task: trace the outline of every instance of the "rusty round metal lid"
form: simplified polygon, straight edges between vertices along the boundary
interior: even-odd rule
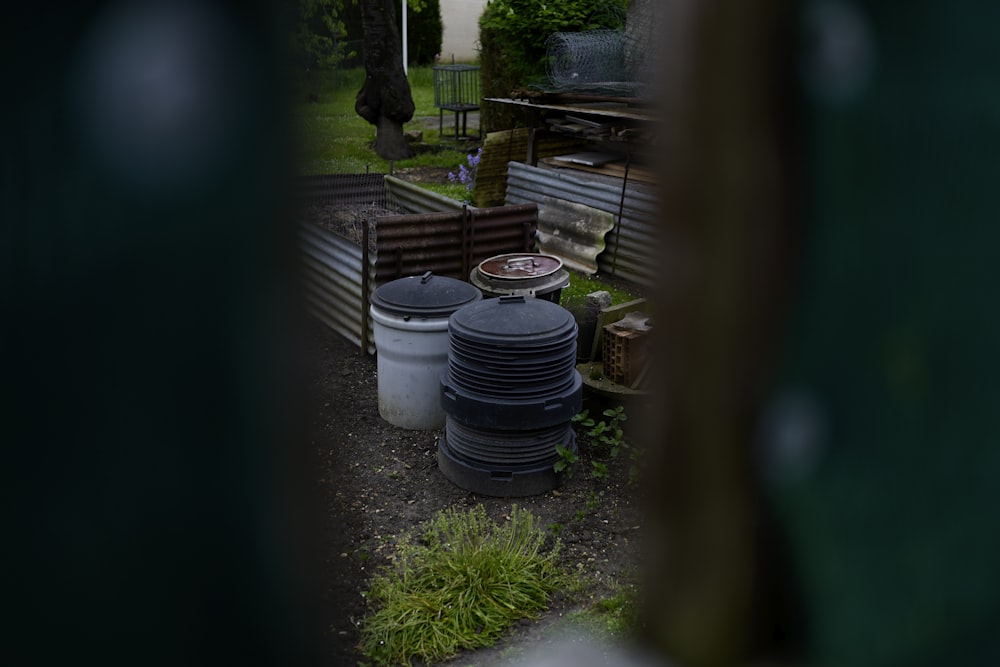
[[[562,268],[563,264],[559,258],[550,255],[526,253],[516,253],[495,256],[480,263],[478,269],[481,275],[508,280],[529,279],[536,279],[554,274]]]

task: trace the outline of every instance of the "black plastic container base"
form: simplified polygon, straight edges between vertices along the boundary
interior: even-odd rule
[[[439,468],[448,480],[465,490],[482,495],[497,497],[521,497],[537,495],[553,490],[560,485],[561,479],[551,465],[525,470],[489,470],[457,459],[447,444],[446,432],[442,432],[438,445],[437,459]],[[574,453],[578,451],[574,437],[570,447]]]

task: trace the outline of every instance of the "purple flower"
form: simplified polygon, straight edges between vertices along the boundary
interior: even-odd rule
[[[454,172],[448,172],[448,178],[450,182],[457,182],[464,184],[467,192],[471,192],[474,187],[476,174],[481,159],[482,149],[481,146],[475,154],[469,154],[465,157],[469,167],[460,163],[457,176]]]
[[[472,154],[468,155],[467,160],[470,166],[474,168],[477,167],[481,159],[482,150],[481,146],[474,155]]]

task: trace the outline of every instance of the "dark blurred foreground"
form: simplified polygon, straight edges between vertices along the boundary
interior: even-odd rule
[[[994,302],[1000,101],[994,31],[1000,16],[991,2],[665,3],[664,130],[664,263],[661,422],[648,427],[649,474],[657,484],[646,527],[655,538],[648,575],[648,641],[662,653],[688,665],[738,664],[769,657],[793,663],[848,665],[995,664],[998,656],[1000,553],[996,525],[1000,463],[995,413],[1000,325]],[[301,440],[291,215],[285,187],[292,169],[279,12],[271,3],[80,3],[8,10],[2,27],[5,94],[0,182],[0,268],[5,516],[3,591],[9,615],[3,652],[17,665],[99,660],[105,664],[318,664],[313,613],[310,480]]]
[[[271,2],[79,2],[9,10],[3,22],[4,82],[0,272],[2,288],[4,494],[6,509],[2,585],[8,615],[3,652],[15,664],[67,664],[81,660],[109,664],[316,664],[311,571],[309,480],[297,431],[300,399],[294,370],[296,309],[291,270],[292,226],[285,185],[291,173],[290,132],[286,123],[281,15]]]

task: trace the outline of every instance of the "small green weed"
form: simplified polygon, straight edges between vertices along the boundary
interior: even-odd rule
[[[603,411],[603,415],[610,420],[597,422],[588,416],[587,411],[584,411],[583,416],[579,421],[582,426],[590,429],[586,434],[607,446],[611,458],[616,458],[622,448],[630,448],[629,443],[625,440],[623,431],[620,424],[628,419],[624,412],[624,407],[620,405],[613,409],[609,408]]]
[[[592,511],[596,510],[600,503],[600,497],[598,493],[591,489],[586,505],[588,510]]]
[[[557,569],[558,539],[549,551],[543,549],[547,533],[536,527],[533,514],[514,505],[508,521],[499,526],[488,518],[481,505],[466,512],[446,510],[427,523],[419,537],[402,536],[390,565],[383,568],[374,576],[366,597],[372,610],[361,625],[361,653],[378,665],[409,664],[414,658],[430,663],[450,657],[460,650],[487,646],[495,642],[516,619],[533,617],[547,607],[550,593],[562,585],[565,578]]]
[[[560,458],[554,463],[553,468],[555,472],[564,474],[567,479],[572,478],[575,464],[579,461],[579,456],[575,451],[563,445],[556,445],[555,450]]]
[[[627,452],[630,460],[629,475],[629,485],[634,486],[638,485],[639,469],[639,460],[642,454],[641,449],[632,445],[625,437],[621,424],[628,419],[623,406],[620,405],[614,408],[605,409],[601,414],[608,419],[597,421],[589,415],[587,409],[574,417],[573,421],[581,427],[588,429],[585,434],[594,442],[603,446],[611,459],[616,459],[623,450]],[[603,480],[608,478],[607,465],[600,461],[592,461],[592,476],[596,479]]]

